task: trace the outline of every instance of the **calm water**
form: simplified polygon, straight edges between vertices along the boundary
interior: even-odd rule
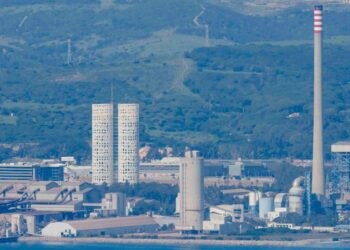
[[[264,249],[271,250],[287,249],[285,250],[320,249],[325,249],[350,250],[350,244],[339,244],[341,243],[327,244],[319,245],[307,247],[284,247],[286,248],[278,247],[259,247],[249,246],[245,247],[237,246],[232,246],[228,247],[220,246],[215,247],[213,246],[196,246],[192,245],[188,246],[178,245],[144,245],[130,244],[126,245],[120,244],[79,244],[55,243],[35,244],[31,244],[16,243],[12,244],[0,244],[0,250],[113,250],[178,250],[260,250]]]

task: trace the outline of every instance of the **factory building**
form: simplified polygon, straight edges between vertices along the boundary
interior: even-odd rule
[[[81,220],[58,222],[51,223],[45,227],[42,231],[42,236],[57,237],[87,237],[110,236],[117,236],[122,234],[131,233],[156,232],[159,226],[152,217],[146,216],[136,216],[132,217],[123,217],[109,218],[95,219]]]
[[[154,160],[150,162],[141,162],[140,165],[139,175],[142,182],[153,182],[173,184],[177,184],[179,179],[180,165],[180,157],[165,157],[160,160]],[[221,178],[225,176],[226,177],[228,173],[227,166],[227,161],[216,160],[204,159],[203,172],[203,176],[206,177]]]
[[[222,218],[228,216],[232,217],[231,218],[230,220],[233,222],[243,222],[244,220],[244,208],[243,204],[234,204],[230,205],[226,204],[222,204],[224,205],[213,206],[209,208],[210,218],[216,217],[217,218]]]
[[[0,181],[59,181],[64,181],[64,166],[59,164],[51,166],[49,165],[41,165],[26,163],[12,163],[8,164],[0,164]]]
[[[245,178],[258,177],[256,178],[263,177],[269,177],[273,175],[268,171],[268,170],[264,164],[253,163],[249,162],[244,162],[241,160],[239,160],[235,162],[227,165],[228,169],[228,173],[230,178]]]
[[[203,222],[203,231],[209,233],[232,234],[237,234],[246,232],[248,229],[252,229],[252,226],[250,226],[246,223],[244,223],[244,208],[243,204],[235,204],[231,205],[223,204],[224,205],[213,206],[209,208],[209,220]]]
[[[139,182],[139,118],[139,104],[119,104],[118,107],[118,182],[126,182],[134,184]]]
[[[71,217],[78,216],[78,217],[85,213],[93,212],[96,210],[101,213],[97,215],[106,216],[113,215],[124,216],[126,207],[125,196],[124,194],[116,193],[109,193],[105,194],[103,191],[95,189],[91,184],[78,182],[64,182],[60,183],[54,182],[19,181],[15,182],[12,181],[0,182],[0,212],[8,212],[12,210],[24,208],[28,210],[47,212],[61,212]]]
[[[187,231],[192,232],[201,232],[203,228],[203,190],[204,182],[202,169],[203,167],[203,158],[199,157],[199,151],[187,151],[184,157],[180,159],[180,181],[179,185],[180,191],[179,198],[178,202],[180,207],[180,225],[177,229],[183,232]]]
[[[126,216],[126,197],[125,193],[106,193],[104,198],[102,199],[101,204],[101,208],[99,209],[95,209],[93,213],[90,213],[90,217],[99,217],[120,216]]]

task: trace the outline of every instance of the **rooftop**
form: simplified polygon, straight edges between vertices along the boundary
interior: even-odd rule
[[[341,141],[337,142],[331,145],[331,152],[336,153],[345,153],[350,152],[350,141]]]
[[[247,189],[238,188],[236,189],[229,189],[221,190],[222,193],[225,194],[239,195],[246,194],[247,194],[251,191]]]
[[[70,221],[66,221],[66,223],[70,225],[74,228],[78,230],[94,230],[108,228],[114,228],[131,226],[146,225],[152,225],[157,224],[153,218],[148,216],[134,216],[130,217],[122,217],[108,218],[94,219],[82,220]]]

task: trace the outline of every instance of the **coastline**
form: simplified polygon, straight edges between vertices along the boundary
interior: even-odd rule
[[[148,239],[126,238],[102,238],[96,237],[86,238],[68,238],[46,237],[35,236],[31,237],[25,237],[18,238],[18,242],[23,243],[73,243],[96,244],[108,243],[121,244],[148,244],[171,245],[200,245],[223,246],[286,246],[290,247],[297,246],[305,246],[315,244],[325,243],[329,243],[332,239],[309,239],[293,241],[284,241],[258,240],[211,240],[195,239],[197,240],[189,239]]]

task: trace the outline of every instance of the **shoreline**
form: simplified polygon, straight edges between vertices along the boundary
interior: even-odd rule
[[[127,238],[102,238],[96,237],[86,238],[68,238],[46,237],[35,236],[31,237],[20,237],[17,242],[24,243],[73,243],[96,244],[106,244],[110,243],[119,244],[146,244],[169,245],[199,245],[222,246],[285,246],[289,247],[298,246],[305,246],[315,244],[330,243],[332,239],[309,239],[293,241],[283,241],[261,240],[211,240],[195,239],[197,240],[189,239],[149,239]]]

